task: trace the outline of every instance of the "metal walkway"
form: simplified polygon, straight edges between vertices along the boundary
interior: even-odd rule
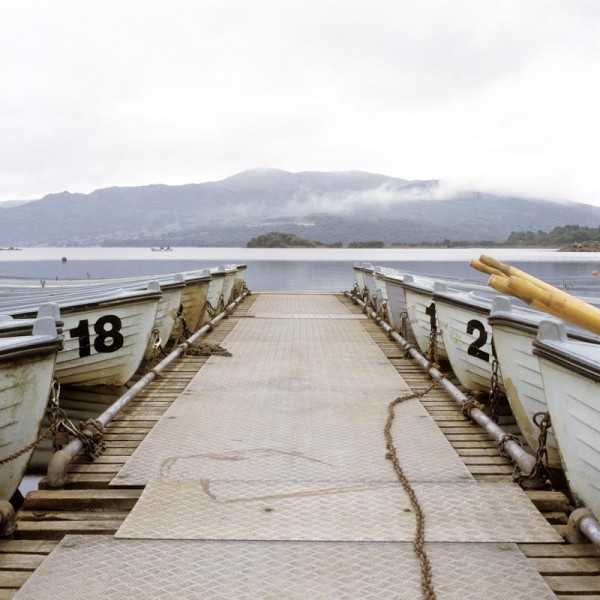
[[[389,401],[411,390],[367,330],[363,318],[334,295],[261,295],[222,343],[234,356],[211,356],[111,481],[115,493],[136,495],[136,487],[145,486],[140,499],[113,535],[67,535],[20,589],[15,598],[147,598],[299,598],[343,599],[421,598],[420,567],[411,547],[416,523],[410,505],[385,454],[383,431]],[[411,400],[398,406],[393,433],[399,459],[414,487],[426,515],[426,538],[437,598],[542,599],[556,597],[534,564],[515,543],[555,547],[563,540],[518,486],[505,481],[477,480],[421,401]]]

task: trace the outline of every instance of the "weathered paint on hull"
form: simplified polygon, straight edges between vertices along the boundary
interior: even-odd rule
[[[237,269],[233,268],[226,268],[226,274],[225,279],[223,283],[223,289],[222,293],[225,306],[227,306],[231,302],[232,298],[234,285],[235,281],[235,277]]]
[[[207,303],[202,322],[203,324],[211,320],[212,317],[209,313],[208,303],[215,310],[219,304],[222,294],[225,277],[223,272],[212,272],[212,278],[208,288]]]
[[[155,343],[160,342],[160,347],[165,347],[172,333],[179,311],[181,305],[184,288],[181,287],[170,289],[162,289],[162,295],[158,303],[155,320],[152,330],[153,334],[151,336],[144,355],[144,360],[150,360],[154,354]],[[157,341],[155,337],[154,331],[158,337]]]
[[[182,296],[181,303],[185,320],[188,328],[191,332],[195,332],[199,328],[204,313],[209,287],[211,280],[207,278],[195,280],[186,280],[186,286],[183,291]]]

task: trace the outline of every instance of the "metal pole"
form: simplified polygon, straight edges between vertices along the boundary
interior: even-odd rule
[[[600,548],[600,523],[595,519],[593,515],[589,514],[579,520],[578,526],[582,533],[593,543]]]
[[[108,425],[134,398],[163,372],[167,366],[184,354],[187,349],[199,339],[209,333],[220,321],[229,316],[230,312],[237,307],[250,292],[246,290],[219,314],[177,347],[108,408],[96,419],[104,426]],[[83,444],[80,439],[76,438],[69,442],[64,448],[54,453],[49,461],[46,479],[46,484],[51,488],[60,488],[65,485],[67,478],[67,470],[72,460],[83,448]],[[85,431],[85,435],[92,433]]]
[[[584,507],[581,507],[574,510],[569,516],[565,537],[567,542],[575,544],[584,542],[586,538],[600,548],[600,524],[596,519],[590,510]]]

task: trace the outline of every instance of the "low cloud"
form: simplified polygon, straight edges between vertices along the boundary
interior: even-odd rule
[[[385,184],[371,189],[352,192],[342,192],[318,194],[303,192],[296,195],[288,204],[285,213],[291,215],[299,215],[323,212],[338,215],[372,207],[387,208],[400,205],[407,202],[441,200],[447,200],[469,192],[465,187],[455,183],[432,180],[433,181],[411,182],[404,186],[400,186],[396,184]]]

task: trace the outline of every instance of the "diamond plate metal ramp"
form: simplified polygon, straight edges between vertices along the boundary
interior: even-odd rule
[[[313,295],[279,294],[275,295],[265,294],[261,294],[248,312],[248,315],[260,317],[266,315],[272,318],[275,315],[279,314],[283,319],[288,315],[303,315],[307,318],[316,315],[326,316],[331,315],[337,315],[356,316],[333,295]]]
[[[161,419],[113,480],[112,485],[143,485],[152,480],[275,482],[391,482],[397,479],[385,455],[383,431],[388,403],[399,395],[410,393],[408,386],[358,322],[345,320],[251,320],[239,322],[222,344],[233,352],[232,358],[212,357]],[[414,481],[474,481],[469,471],[419,401],[411,400],[398,407],[394,428],[397,447],[407,474]]]
[[[216,484],[206,481],[200,484],[173,482],[152,482],[147,486],[138,502],[117,533],[115,537],[148,539],[270,540],[325,541],[412,541],[414,537],[415,519],[409,500],[399,484],[336,486],[293,484]],[[414,489],[426,516],[426,542],[487,542],[554,543],[564,540],[537,510],[526,495],[517,485],[504,483],[462,484],[447,483],[443,484],[415,484]]]
[[[109,598],[208,598],[216,600],[377,600],[392,598],[399,600],[414,600],[421,597],[420,568],[409,543],[237,542],[139,540],[119,540],[106,536],[67,536],[27,581],[15,597],[20,600],[63,598],[102,600]],[[519,549],[512,544],[427,544],[432,564],[434,584],[438,600],[486,599],[491,600],[549,600],[556,597]]]

